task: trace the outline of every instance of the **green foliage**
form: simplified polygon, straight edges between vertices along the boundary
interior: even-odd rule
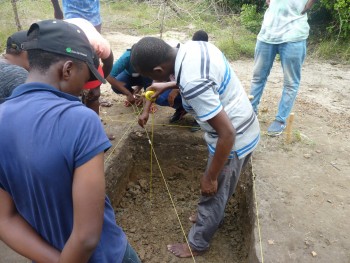
[[[217,40],[215,43],[218,47],[225,55],[229,60],[236,60],[243,57],[248,58],[254,58],[254,52],[256,40],[256,35],[248,31],[244,28],[237,25],[237,22],[233,22],[230,27],[230,29],[225,30],[222,34],[218,35]]]
[[[256,11],[257,9],[255,5],[249,5],[245,4],[242,6],[242,10],[240,16],[240,20],[242,25],[250,31],[257,34],[259,32],[263,18],[263,13],[259,13]]]
[[[334,33],[332,34],[337,35],[341,38],[345,39],[349,39],[350,37],[350,1],[348,0],[321,0],[321,5],[327,9],[331,14],[332,16],[332,20],[329,26],[328,27],[329,32]]]
[[[229,9],[235,13],[240,13],[243,5],[253,5],[256,7],[256,11],[259,12],[261,12],[262,11],[265,4],[265,1],[263,0],[220,0],[222,1],[217,1],[217,3],[226,9]]]

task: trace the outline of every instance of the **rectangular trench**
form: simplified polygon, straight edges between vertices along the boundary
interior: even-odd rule
[[[194,259],[178,259],[166,250],[166,244],[185,242],[183,231],[187,235],[192,223],[187,218],[195,212],[199,196],[199,180],[205,169],[207,158],[207,149],[203,139],[188,134],[169,132],[153,134],[154,147],[164,178],[162,176],[155,157],[153,155],[151,165],[150,146],[146,134],[139,132],[132,132],[120,147],[118,151],[110,160],[106,167],[107,193],[116,211],[117,222],[125,231],[131,244],[138,253],[143,263],[176,262],[194,262]],[[250,163],[242,173],[234,196],[226,208],[224,222],[215,235],[208,252],[195,258],[195,262],[227,263],[257,262],[254,249],[253,231],[255,215],[254,216],[251,166]],[[177,213],[182,224],[182,229],[178,221]],[[164,179],[167,183],[169,192],[165,186]],[[176,206],[176,211],[172,203]]]

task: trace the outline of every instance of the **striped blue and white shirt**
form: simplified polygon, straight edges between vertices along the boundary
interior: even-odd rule
[[[182,97],[183,106],[197,121],[205,132],[205,139],[207,143],[210,154],[214,154],[218,137],[216,131],[211,127],[207,121],[213,118],[223,109],[224,109],[236,130],[236,140],[230,155],[228,159],[232,159],[235,152],[239,158],[242,158],[254,150],[258,143],[260,136],[260,130],[258,121],[246,93],[241,84],[222,52],[211,43],[199,41],[190,41],[185,44],[180,46],[175,63],[175,77],[178,83]]]

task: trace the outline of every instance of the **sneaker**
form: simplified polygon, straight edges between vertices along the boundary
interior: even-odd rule
[[[191,132],[195,132],[201,130],[201,128],[199,124],[198,124],[196,120],[194,120],[192,125],[190,129]]]
[[[281,135],[284,130],[286,126],[285,123],[275,120],[275,122],[274,120],[270,126],[269,126],[267,131],[267,135],[272,136],[276,136]]]
[[[169,121],[171,123],[175,123],[182,119],[187,112],[185,111],[183,107],[179,107],[181,108],[176,109],[175,113],[172,116]]]

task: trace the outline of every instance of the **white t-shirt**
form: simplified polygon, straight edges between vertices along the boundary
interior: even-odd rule
[[[214,155],[218,136],[216,132],[207,121],[215,116],[223,109],[224,109],[236,130],[236,140],[229,158],[232,159],[236,151],[238,158],[242,158],[255,149],[260,137],[260,131],[259,124],[246,93],[241,84],[222,52],[213,45],[207,42],[197,41],[190,41],[185,44],[180,46],[175,63],[175,78],[178,83],[182,98],[183,106],[186,111],[193,115],[205,132],[205,137],[210,153]]]
[[[264,17],[263,23],[260,31],[257,38],[260,41],[272,44],[278,44],[288,42],[295,42],[304,40],[308,38],[309,32],[309,26],[307,20],[307,14],[302,15],[301,13],[303,10],[308,0],[271,0],[269,7],[266,11]]]

